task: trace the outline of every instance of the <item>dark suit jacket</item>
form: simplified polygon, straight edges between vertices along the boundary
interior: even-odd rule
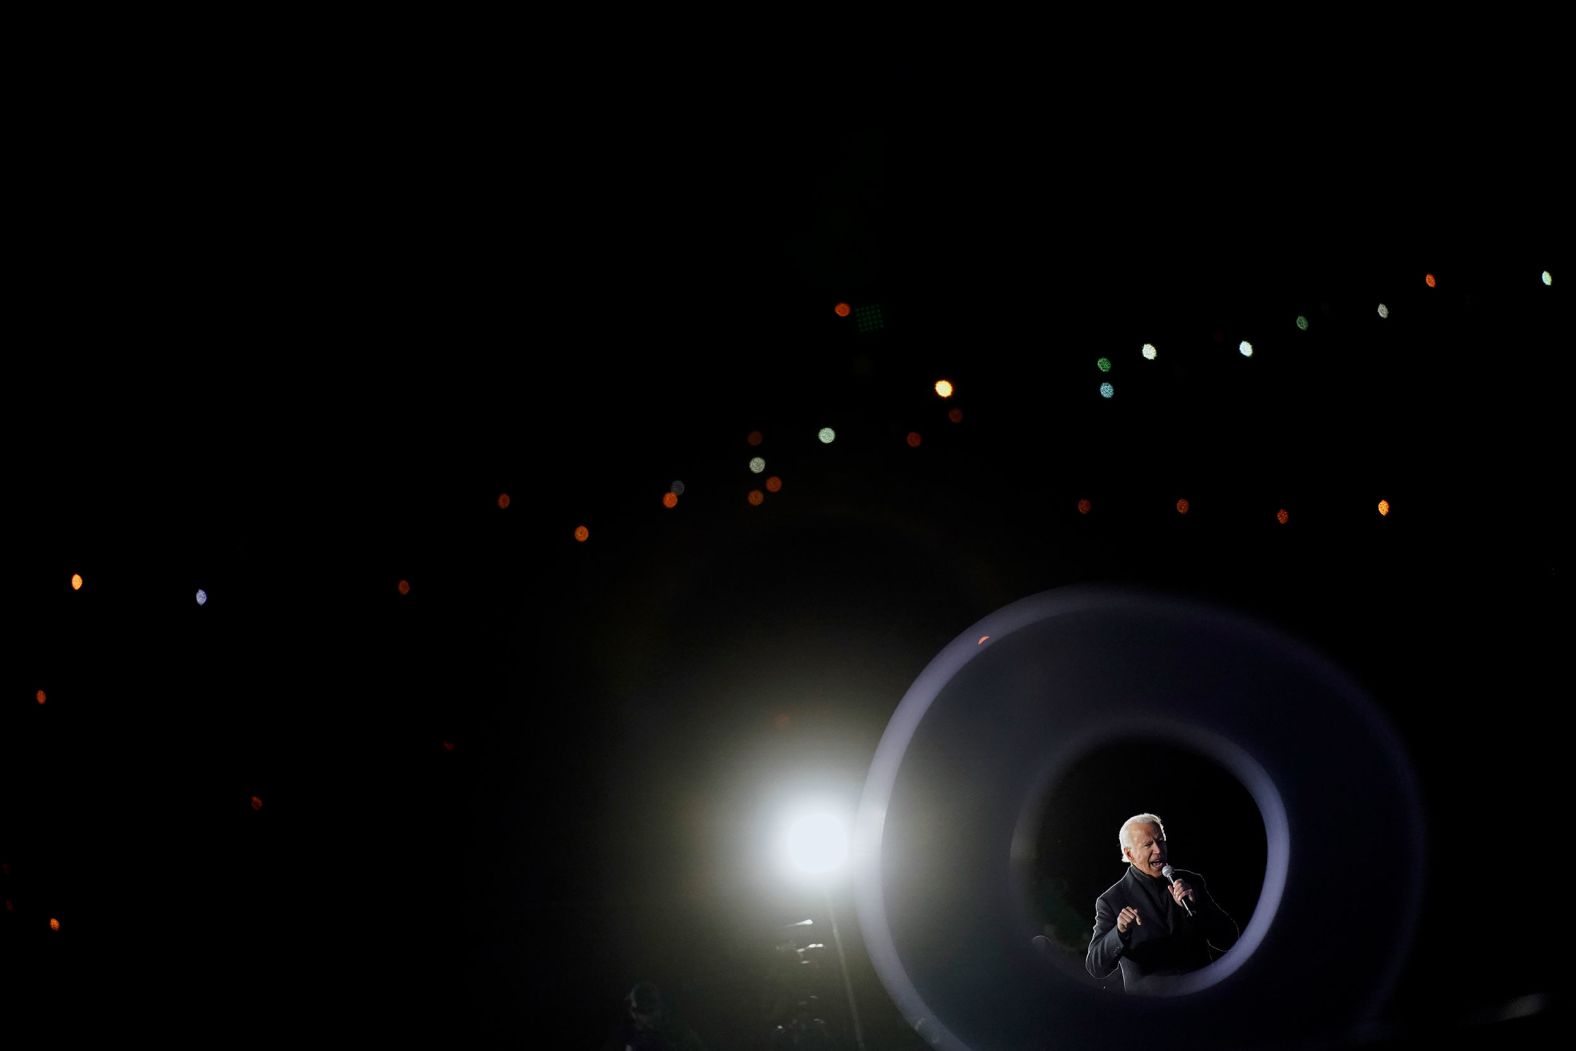
[[[1236,924],[1211,898],[1200,874],[1175,868],[1174,878],[1187,882],[1194,890],[1197,900],[1191,902],[1197,916],[1191,917],[1173,900],[1165,880],[1151,878],[1130,867],[1122,879],[1097,899],[1094,933],[1086,957],[1086,969],[1095,978],[1107,977],[1119,964],[1126,992],[1162,992],[1165,978],[1201,969],[1236,942],[1239,932]],[[1115,927],[1117,915],[1129,905],[1137,909],[1143,923],[1131,925],[1126,935],[1119,934]]]

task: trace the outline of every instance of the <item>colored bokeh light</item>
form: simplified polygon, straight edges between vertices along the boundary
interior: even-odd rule
[[[1278,510],[1275,517],[1277,522],[1282,525],[1289,523],[1289,512],[1283,508]]]
[[[768,492],[775,493],[779,492],[782,488],[782,481],[780,477],[776,476],[770,476],[765,483],[765,487]]]
[[[1104,382],[1100,384],[1099,392],[1103,398],[1110,399],[1114,397],[1114,385],[1109,382]]]
[[[1086,498],[1080,498],[1077,503],[1077,509],[1080,514],[1088,515],[1092,510],[1092,502]]]
[[[80,590],[83,585],[83,577],[79,574],[73,574],[71,578],[71,586],[73,590]]]
[[[765,494],[759,489],[754,489],[749,491],[747,497],[748,503],[752,506],[759,506],[763,503]]]
[[[507,509],[510,504],[510,497],[507,491],[499,494],[497,500],[497,504],[500,509]]]
[[[1546,286],[1552,286],[1552,274],[1546,270],[1541,273],[1541,281]]]
[[[1296,319],[1296,325],[1299,330],[1303,331],[1307,331],[1309,327],[1309,323],[1306,316],[1299,315]]]
[[[255,811],[260,811],[263,806],[263,801],[260,796],[254,795],[250,797],[250,806]]]
[[[46,703],[47,697],[46,693],[42,688],[36,691],[35,697],[36,701],[40,706]]]
[[[935,383],[934,388],[937,395],[944,399],[950,397],[954,392],[953,384],[949,380],[941,379]]]
[[[1185,498],[1177,499],[1175,507],[1179,515],[1185,515],[1189,513],[1190,507],[1190,502]]]
[[[679,499],[676,493],[670,491],[662,495],[661,504],[666,508],[671,509],[676,507]]]
[[[49,921],[49,927],[51,931],[59,932],[60,928],[60,921],[56,918],[51,918]]]
[[[1103,373],[1107,373],[1111,371],[1112,363],[1108,357],[1100,357],[1096,362],[1098,370]]]
[[[818,438],[821,443],[826,444],[830,444],[835,440],[836,436],[834,429],[830,427],[822,427],[818,433]]]
[[[208,595],[204,589],[198,589],[195,595],[195,601],[200,606],[204,606],[208,600]]]
[[[670,492],[677,496],[682,496],[685,490],[685,486],[683,482],[676,479],[670,486]]]
[[[1433,288],[1437,286],[1436,277],[1431,273],[1425,274],[1425,282],[1428,287]]]
[[[850,305],[845,302],[840,302],[835,305],[834,311],[838,317],[848,317],[852,312]]]
[[[589,529],[584,525],[580,525],[575,528],[573,535],[576,542],[584,542],[588,540],[589,536]]]
[[[409,581],[402,578],[398,583],[397,587],[400,594],[403,595],[408,595],[411,589]]]
[[[964,418],[964,413],[960,408],[954,407],[948,411],[948,419],[953,423],[961,423]]]
[[[909,432],[906,437],[906,442],[910,448],[918,448],[922,443],[922,437],[919,432]]]
[[[1386,516],[1390,513],[1391,506],[1388,500],[1381,499],[1378,503],[1377,507],[1378,513],[1382,516]]]
[[[764,439],[763,433],[757,430],[749,433],[746,439],[748,444],[753,447],[761,445]]]

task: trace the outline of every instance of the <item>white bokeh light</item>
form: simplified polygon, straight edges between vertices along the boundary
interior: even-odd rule
[[[822,427],[818,433],[819,440],[824,444],[830,444],[836,439],[835,431],[830,427]]]
[[[765,469],[765,462],[763,457],[754,457],[749,462],[749,468],[752,473],[761,474]]]
[[[1157,349],[1153,344],[1147,343],[1142,346],[1142,354],[1145,359],[1154,361],[1157,357]]]
[[[1239,346],[1240,353],[1245,357],[1251,357],[1253,354],[1253,346],[1249,341],[1243,340]]]
[[[196,593],[195,599],[198,605],[201,606],[206,604],[208,597],[206,591],[200,588]]]
[[[1388,318],[1389,314],[1389,307],[1384,303],[1380,303],[1377,309],[1378,315],[1382,318]]]

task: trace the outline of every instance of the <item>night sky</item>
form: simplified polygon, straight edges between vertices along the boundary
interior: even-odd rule
[[[653,979],[712,1048],[764,1047],[782,925],[824,913],[814,892],[777,871],[772,850],[785,807],[812,792],[854,806],[890,714],[931,658],[995,609],[1071,585],[1135,588],[1228,607],[1315,647],[1366,689],[1408,750],[1427,821],[1418,853],[1354,844],[1331,932],[1383,908],[1393,872],[1424,870],[1423,910],[1382,1030],[1397,1042],[1443,1029],[1486,1042],[1528,1022],[1485,1024],[1518,997],[1559,992],[1534,929],[1538,870],[1567,865],[1556,785],[1567,674],[1569,199],[1570,174],[1536,105],[1429,106],[1377,116],[1301,96],[1270,124],[1210,97],[1120,114],[978,106],[888,84],[844,109],[777,97],[747,118],[709,82],[559,99],[528,77],[520,105],[437,103],[417,90],[276,96],[234,85],[218,102],[178,78],[137,92],[66,95],[25,131],[35,145],[17,215],[4,405],[7,636],[0,703],[0,940],[10,1026],[114,1024],[183,1041],[322,1031],[351,1039],[424,1034],[460,1044],[598,1047],[635,980]],[[1238,785],[1195,757],[1136,741],[1092,755],[1059,786],[1044,829],[1043,920],[1091,924],[1094,896],[1122,875],[1113,835],[1136,809],[1166,816],[1179,865],[1202,870],[1241,920],[1253,911],[1266,847]],[[850,891],[835,898],[869,1047],[920,1048],[866,958]],[[829,1025],[847,1031],[833,957],[811,966]]]

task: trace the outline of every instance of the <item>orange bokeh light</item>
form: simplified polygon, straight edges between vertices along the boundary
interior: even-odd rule
[[[574,537],[577,542],[584,542],[588,540],[589,536],[589,531],[587,527],[583,525],[578,525],[574,531]]]
[[[508,493],[505,492],[498,495],[497,502],[499,509],[507,509],[510,503],[510,497]]]
[[[917,432],[909,432],[906,438],[906,443],[912,448],[918,448],[922,442],[922,436]]]
[[[35,695],[37,703],[41,705],[46,702],[46,692],[40,688]]]
[[[845,302],[838,302],[834,308],[834,312],[840,317],[845,317],[849,316],[851,312],[851,308],[849,304]]]
[[[670,491],[663,494],[661,502],[665,508],[676,508],[678,501],[678,495]]]
[[[250,799],[250,804],[254,811],[260,811],[263,806],[263,801],[259,796],[253,795]]]
[[[959,408],[952,408],[948,413],[948,419],[954,423],[961,423],[964,417],[963,411]]]
[[[763,434],[759,431],[751,431],[747,437],[747,443],[752,446],[759,446],[763,441]]]
[[[59,921],[55,918],[51,918],[49,921],[49,926],[52,931],[59,931],[60,927]]]
[[[1289,512],[1283,508],[1277,511],[1276,515],[1276,519],[1279,524],[1284,525],[1288,523],[1289,519]]]
[[[1186,498],[1178,499],[1175,506],[1178,513],[1185,516],[1190,510],[1190,503]]]
[[[71,586],[73,590],[80,590],[83,585],[83,577],[79,574],[73,574],[71,578]]]
[[[1378,513],[1382,516],[1388,516],[1390,509],[1390,505],[1388,501],[1382,499],[1377,506]]]
[[[1086,498],[1081,498],[1077,504],[1077,508],[1080,514],[1089,514],[1092,509],[1092,502]]]
[[[410,585],[408,580],[403,579],[398,582],[397,588],[400,594],[403,595],[408,595],[410,591]]]
[[[747,500],[753,506],[758,506],[762,504],[764,500],[764,493],[758,489],[754,489],[748,492]]]
[[[1432,288],[1436,287],[1436,277],[1431,273],[1425,275],[1425,282],[1428,287]]]
[[[782,480],[777,476],[771,476],[766,481],[765,486],[768,491],[774,493],[779,492],[782,487]]]

